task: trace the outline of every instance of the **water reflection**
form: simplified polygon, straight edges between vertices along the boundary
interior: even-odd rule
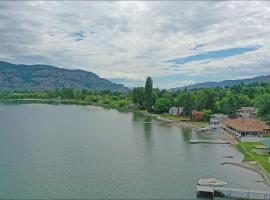
[[[136,122],[141,122],[142,116],[141,114],[137,113],[133,113],[132,118],[133,121]]]
[[[185,142],[189,142],[190,141],[192,136],[191,133],[191,129],[186,127],[184,128],[182,128],[182,133],[183,139]]]
[[[149,148],[151,145],[152,129],[152,123],[151,125],[152,119],[149,117],[145,117],[144,120],[143,128],[144,136],[147,148]]]

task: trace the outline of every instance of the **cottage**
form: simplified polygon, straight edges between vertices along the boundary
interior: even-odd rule
[[[169,114],[176,116],[177,116],[181,115],[183,111],[183,107],[171,107],[169,110]]]
[[[193,112],[192,110],[192,119],[195,120],[202,120],[203,118],[203,113],[199,111],[194,110]]]
[[[255,119],[257,114],[257,109],[254,107],[241,107],[240,111],[239,109],[238,112],[238,116],[241,117],[247,118],[251,118]]]
[[[224,124],[223,128],[228,132],[234,136],[235,138],[240,139],[243,137],[261,137],[265,134],[268,134],[270,131],[270,126],[267,125],[263,122],[258,120],[246,118],[239,118],[235,119],[229,119],[225,121],[224,120]]]

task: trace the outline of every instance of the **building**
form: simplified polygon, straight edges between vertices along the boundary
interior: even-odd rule
[[[253,137],[257,138],[259,137],[263,137],[263,135],[268,134],[270,133],[270,126],[267,125],[263,122],[258,120],[247,118],[239,118],[235,119],[229,119],[224,121],[224,125],[223,128],[228,132],[231,134],[236,138],[242,140],[243,137]]]
[[[240,107],[242,108],[238,110],[238,116],[241,117],[247,118],[251,118],[255,119],[257,114],[257,109],[254,107]]]
[[[214,128],[219,128],[223,126],[223,122],[228,119],[228,116],[223,114],[213,114],[212,116],[211,114],[210,122],[210,126]]]
[[[268,161],[270,164],[270,138],[264,138],[261,142],[265,147],[268,151]]]
[[[203,113],[199,111],[193,110],[192,113],[192,119],[195,120],[202,120],[203,118]]]
[[[177,116],[181,115],[183,111],[183,107],[171,107],[169,110],[169,114],[176,116]]]

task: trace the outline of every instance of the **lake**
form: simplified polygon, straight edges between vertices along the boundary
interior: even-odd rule
[[[219,164],[226,161],[240,161],[243,157],[237,150],[226,144],[190,144],[189,139],[203,139],[208,137],[203,134],[199,134],[193,128],[180,128],[175,126],[157,123],[153,124],[147,123],[156,120],[133,113],[122,113],[117,111],[88,106],[32,104],[8,104],[0,103],[0,155],[1,159],[0,170],[0,198],[113,198],[134,198],[139,199],[152,198],[179,198],[192,199],[196,198],[196,183],[200,176],[205,177],[215,177],[227,181],[229,186],[250,189],[269,190],[260,176],[253,172],[233,166]],[[224,158],[224,156],[234,156],[233,159]]]

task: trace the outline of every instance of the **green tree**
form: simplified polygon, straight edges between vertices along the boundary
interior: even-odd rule
[[[212,114],[212,111],[211,110],[203,109],[202,113],[203,111],[203,117],[204,121],[209,121]]]
[[[61,92],[60,90],[60,95],[62,99],[72,99],[73,97],[73,90],[70,88],[62,88]]]
[[[73,92],[73,98],[76,99],[80,99],[81,95],[81,90],[77,89],[74,89]]]
[[[193,105],[193,98],[190,92],[183,92],[179,94],[176,99],[176,105],[180,107],[183,107],[183,115],[189,117],[191,117],[192,113]]]
[[[219,101],[216,102],[217,110],[222,113],[227,114],[234,114],[237,110],[239,107],[239,103],[237,99],[236,99],[234,95],[231,95],[224,97]]]
[[[266,118],[267,118],[267,121],[270,121],[270,94],[266,94],[258,96],[257,96],[254,101],[256,103],[254,103],[256,108],[258,108],[258,112],[259,116]]]
[[[237,99],[241,107],[246,106],[252,106],[252,102],[248,96],[246,95],[241,94],[237,96]]]
[[[145,89],[142,87],[137,87],[132,90],[132,95],[131,93],[133,103],[137,105],[140,109],[143,109],[144,108],[145,100]]]
[[[160,114],[161,113],[168,112],[170,108],[172,105],[172,101],[170,99],[166,98],[158,98],[155,103],[154,106],[154,110],[155,112]]]
[[[212,110],[216,110],[215,102],[218,96],[214,89],[203,89],[201,90],[200,90],[194,94],[194,98],[195,100],[194,105],[197,110],[207,109]]]
[[[148,112],[151,112],[152,111],[153,101],[153,82],[151,78],[152,77],[147,77],[145,85],[145,98],[146,108]]]

